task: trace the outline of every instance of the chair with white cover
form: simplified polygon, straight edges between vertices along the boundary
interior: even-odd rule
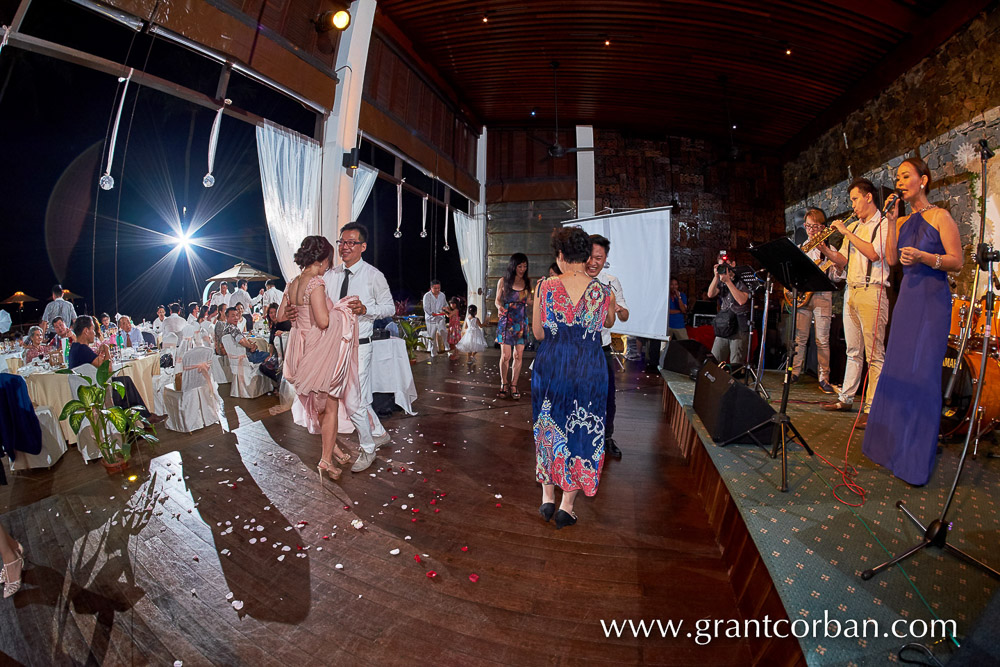
[[[178,334],[171,332],[166,334],[162,337],[161,354],[171,354],[172,358],[176,361],[176,356],[179,339]]]
[[[84,418],[78,437],[78,442],[77,446],[85,463],[101,458],[102,455],[93,432],[93,428],[88,418]],[[72,396],[76,398],[78,394],[78,388],[87,384],[85,380],[77,375],[69,375],[68,378]],[[84,364],[73,369],[75,373],[89,377],[94,381],[96,378],[97,369],[91,364]],[[121,442],[121,437],[109,422],[107,427],[112,430],[114,438]],[[107,400],[106,405],[110,404],[111,400]]]
[[[181,332],[177,348],[177,352],[175,358],[175,363],[182,362],[184,354],[190,349],[195,346],[195,335],[199,327],[195,324],[187,324]]]
[[[246,349],[235,342],[231,335],[227,334],[222,337],[223,346],[226,352],[232,374],[231,396],[241,398],[255,398],[265,394],[273,389],[273,381],[259,373],[259,364],[251,363],[246,355]]]
[[[214,326],[211,322],[205,321],[202,324],[198,332],[196,332],[195,341],[197,345],[214,348],[215,343]]]
[[[163,393],[163,400],[167,417],[165,425],[168,430],[189,433],[220,422],[219,409],[220,400],[215,383],[211,379],[211,360],[216,356],[212,348],[200,346],[188,350],[183,357],[181,381],[181,391],[168,386]]]

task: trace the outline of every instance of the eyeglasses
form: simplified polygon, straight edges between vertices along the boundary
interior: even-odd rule
[[[337,244],[341,246],[345,246],[348,248],[352,248],[364,243],[361,241],[338,239]]]

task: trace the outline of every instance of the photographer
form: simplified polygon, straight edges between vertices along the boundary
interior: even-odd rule
[[[709,298],[719,298],[719,309],[714,322],[715,338],[711,353],[721,362],[727,361],[735,365],[741,365],[745,363],[747,351],[746,335],[749,329],[748,323],[750,290],[742,281],[738,280],[733,271],[735,262],[722,250],[715,268],[715,274],[707,292]]]

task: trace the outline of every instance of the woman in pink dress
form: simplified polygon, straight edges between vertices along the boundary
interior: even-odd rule
[[[337,444],[339,401],[344,400],[347,415],[356,412],[359,404],[359,387],[357,363],[358,327],[357,318],[346,304],[351,300],[347,297],[334,304],[327,294],[323,276],[330,267],[333,259],[333,247],[324,236],[310,236],[305,238],[293,259],[303,272],[286,287],[277,316],[278,321],[288,320],[288,312],[294,309],[296,316],[291,328],[284,364],[284,377],[292,384],[305,411],[311,433],[317,424],[322,437],[322,455],[317,467],[321,481],[324,471],[334,480],[339,479],[342,471],[336,464],[345,465],[350,459],[350,455],[342,451]]]

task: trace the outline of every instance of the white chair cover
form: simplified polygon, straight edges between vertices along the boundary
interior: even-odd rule
[[[42,448],[39,454],[33,455],[18,451],[15,459],[11,464],[12,471],[36,468],[50,468],[68,450],[67,445],[63,437],[58,423],[50,408],[44,407],[36,407],[34,411],[41,427],[42,443]]]
[[[176,333],[170,332],[162,337],[161,346],[161,353],[170,353],[174,358],[176,363],[176,353],[179,339]]]
[[[211,378],[211,362],[216,356],[212,348],[201,346],[190,349],[184,356],[182,370],[182,390],[178,391],[170,387],[164,389],[163,400],[167,417],[165,425],[168,430],[189,433],[220,422],[219,407],[221,400],[218,394],[216,384]]]
[[[228,357],[224,356],[215,355],[212,364],[212,374],[214,381],[218,384],[228,384],[232,382],[232,372],[229,363]]]
[[[241,398],[255,398],[265,394],[273,389],[273,381],[259,373],[259,364],[254,364],[247,359],[245,348],[237,344],[229,334],[223,336],[222,342],[228,358],[230,367],[232,373],[231,396]]]
[[[175,364],[182,363],[184,354],[195,345],[195,333],[199,327],[195,324],[188,324],[182,331],[177,347],[177,352],[175,356]]]
[[[207,347],[214,348],[215,341],[214,326],[211,322],[206,321],[201,324],[200,330],[196,336],[196,344]]]

